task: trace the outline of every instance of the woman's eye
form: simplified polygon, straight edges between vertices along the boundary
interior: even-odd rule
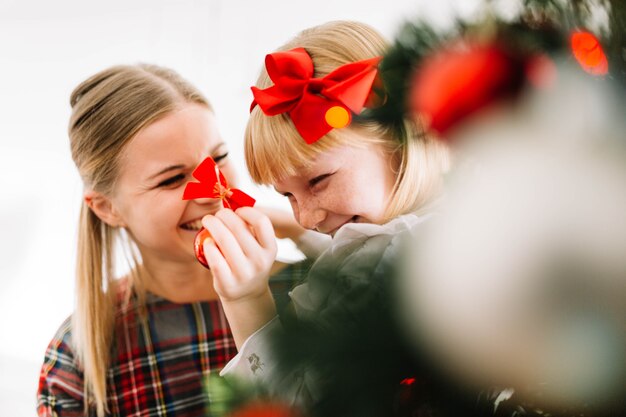
[[[217,163],[218,163],[223,160],[227,157],[229,153],[227,152],[224,153],[220,155],[216,155],[218,156],[213,157],[213,160]]]
[[[163,187],[171,185],[178,183],[184,179],[186,175],[182,174],[177,175],[169,178],[161,182],[156,186],[159,187]]]

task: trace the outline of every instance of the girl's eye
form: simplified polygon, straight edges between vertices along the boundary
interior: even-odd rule
[[[316,177],[310,180],[309,181],[309,187],[312,188],[319,184],[324,180],[334,174],[332,173],[327,173],[329,174],[324,174]]]
[[[186,175],[182,174],[178,174],[163,181],[158,184],[157,187],[163,187],[171,185],[178,183],[184,179]]]
[[[214,157],[213,158],[216,163],[218,163],[223,160],[227,157],[229,153],[227,152],[223,153],[225,154],[218,155]]]

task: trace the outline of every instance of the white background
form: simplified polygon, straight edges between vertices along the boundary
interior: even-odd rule
[[[454,4],[421,0],[318,0],[314,1],[288,0],[245,1],[241,0],[111,0],[99,2],[80,0],[33,1],[0,0],[0,346],[0,416],[15,417],[35,415],[35,395],[39,369],[47,344],[59,325],[72,311],[74,300],[74,263],[76,227],[82,187],[70,157],[66,128],[69,115],[69,95],[74,86],[91,74],[114,64],[146,62],[172,67],[200,88],[214,105],[223,135],[230,144],[231,153],[242,178],[242,187],[264,203],[279,206],[285,203],[267,190],[259,189],[249,183],[242,158],[242,138],[251,96],[249,88],[254,82],[265,54],[282,44],[301,29],[330,20],[343,19],[361,20],[372,25],[391,39],[404,20],[420,16],[445,24],[453,13],[466,15],[474,10],[476,1],[460,0]]]

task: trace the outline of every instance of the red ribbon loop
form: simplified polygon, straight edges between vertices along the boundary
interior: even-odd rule
[[[381,57],[345,64],[322,78],[313,78],[314,70],[313,61],[304,48],[296,48],[288,51],[278,52],[266,56],[265,63],[268,74],[274,85],[265,89],[252,87],[254,99],[250,111],[258,104],[264,113],[271,116],[284,113],[288,113],[299,133],[308,144],[315,142],[335,127],[340,127],[328,123],[327,111],[334,107],[346,109],[348,120],[344,125],[349,124],[350,116],[348,110],[356,114],[361,112],[371,93],[378,72],[377,67]]]
[[[183,200],[188,200],[200,198],[210,198],[221,199],[224,207],[234,210],[240,207],[255,205],[255,199],[235,188],[229,188],[225,178],[218,168],[216,162],[210,157],[208,157],[193,171],[192,176],[200,182],[189,182],[186,186],[183,195]]]

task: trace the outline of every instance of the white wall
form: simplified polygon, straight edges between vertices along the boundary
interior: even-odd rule
[[[382,1],[378,0],[319,0],[312,2],[297,0],[111,0],[100,2],[80,0],[0,0],[0,329],[0,415],[15,417],[34,415],[34,398],[39,368],[47,344],[60,323],[72,310],[76,224],[82,187],[70,158],[66,128],[69,115],[69,94],[75,85],[94,72],[117,63],[150,62],[172,67],[201,88],[215,106],[223,135],[230,143],[232,153],[242,175],[245,171],[241,154],[243,130],[251,97],[249,87],[255,80],[264,55],[305,27],[335,19],[354,19],[369,23],[391,38],[403,20],[420,14],[432,16],[441,22],[447,22],[450,10],[471,11],[476,1],[461,0],[453,7],[443,1],[411,0]],[[243,174],[245,188],[266,204],[287,206],[269,191],[256,189]]]

